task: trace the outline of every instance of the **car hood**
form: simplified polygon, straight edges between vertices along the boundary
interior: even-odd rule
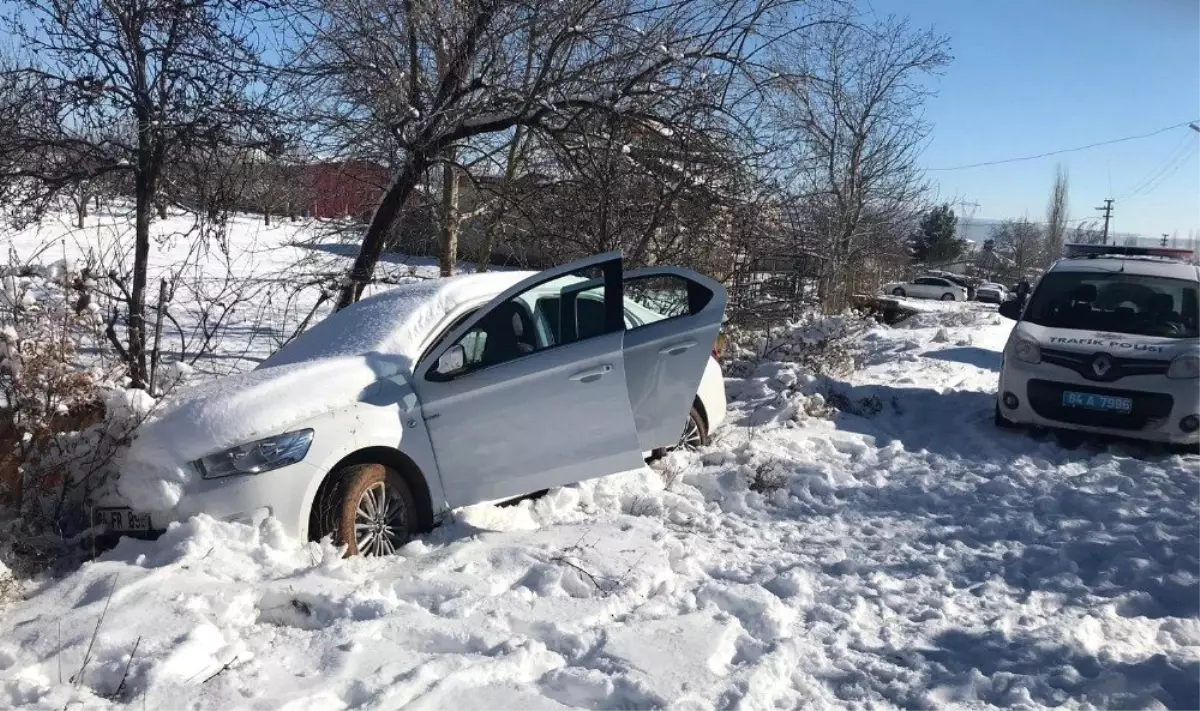
[[[374,355],[329,358],[246,372],[182,390],[165,398],[139,427],[120,464],[119,493],[131,506],[146,511],[166,510],[175,506],[196,473],[191,463],[200,457],[288,430],[292,426],[323,413],[351,403],[380,378],[400,373],[399,361]]]
[[[1088,354],[1105,353],[1120,357],[1161,360],[1168,360],[1186,352],[1195,352],[1200,344],[1200,340],[1124,334],[1076,329],[1053,328],[1022,321],[1018,326],[1018,332],[1036,340],[1040,346],[1075,353]]]

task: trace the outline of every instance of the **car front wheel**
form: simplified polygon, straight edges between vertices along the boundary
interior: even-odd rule
[[[951,293],[945,293],[941,298],[942,301],[956,301],[955,296]]]
[[[381,464],[368,463],[348,466],[333,474],[334,483],[318,503],[318,538],[332,534],[335,543],[346,547],[346,555],[376,556],[393,554],[413,537],[418,530],[418,513],[413,495],[408,485],[398,473]]]

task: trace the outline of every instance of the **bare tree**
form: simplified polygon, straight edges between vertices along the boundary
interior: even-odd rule
[[[1047,243],[1044,232],[1040,226],[1025,219],[1007,220],[993,228],[990,235],[993,245],[993,250],[1004,259],[1008,267],[1006,276],[1012,281],[1019,280],[1028,276],[1035,270],[1046,266]]]
[[[794,31],[801,3],[796,0],[681,0],[664,4],[635,0],[453,0],[425,3],[378,0],[296,0],[313,3],[294,15],[311,25],[296,28],[311,39],[294,63],[303,67],[300,78],[326,102],[313,112],[326,136],[339,138],[339,146],[366,146],[394,158],[395,181],[386,189],[363,237],[358,257],[336,304],[342,308],[356,299],[375,268],[389,229],[425,173],[435,164],[453,162],[450,149],[485,142],[486,138],[508,136],[519,128],[549,137],[570,129],[584,114],[612,114],[681,132],[689,129],[676,118],[694,116],[698,110],[729,111],[765,75],[765,67],[755,58],[781,34]]]
[[[1047,213],[1045,234],[1047,242],[1047,257],[1050,261],[1062,255],[1067,233],[1067,223],[1069,210],[1068,201],[1069,180],[1067,171],[1063,166],[1059,165],[1056,170],[1055,179],[1047,209]]]
[[[931,30],[914,30],[906,22],[893,19],[866,25],[857,16],[846,15],[841,22],[823,24],[785,44],[776,61],[797,78],[782,95],[776,116],[793,169],[783,180],[791,186],[792,200],[804,206],[808,228],[826,258],[825,289],[834,307],[844,304],[855,284],[851,277],[867,259],[890,257],[897,241],[905,239],[922,205],[927,185],[915,161],[930,127],[921,116],[921,106],[931,93],[923,77],[938,71],[950,61],[947,39]]]
[[[12,70],[40,92],[49,121],[21,121],[0,150],[0,179],[42,198],[77,189],[83,182],[116,174],[127,174],[132,184],[135,220],[132,277],[127,293],[127,353],[130,377],[135,388],[148,383],[146,295],[151,223],[157,211],[161,218],[176,186],[172,186],[164,169],[198,146],[262,144],[272,110],[256,44],[264,29],[241,0],[15,0],[7,28],[27,56],[37,58]]]

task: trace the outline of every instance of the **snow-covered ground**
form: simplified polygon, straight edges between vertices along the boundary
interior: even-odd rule
[[[258,529],[200,518],[176,527],[156,542],[127,541],[66,577],[39,583],[0,613],[0,707],[197,709],[598,708],[991,707],[1200,708],[1200,516],[1197,460],[1127,445],[1063,445],[1054,438],[999,431],[990,423],[1000,350],[1009,329],[990,307],[962,303],[938,308],[866,335],[863,367],[844,381],[814,380],[790,366],[767,362],[747,378],[728,379],[732,420],[705,453],[673,455],[652,469],[552,491],[543,498],[508,507],[474,506],[390,559],[341,559],[334,550],[285,538],[270,520]],[[844,412],[823,416],[831,402]]]
[[[223,231],[208,230],[208,239],[198,239],[204,229],[193,214],[173,210],[166,219],[152,221],[147,300],[153,316],[160,278],[168,280],[174,287],[163,332],[162,347],[167,360],[179,359],[180,354],[206,378],[249,370],[279,348],[316,305],[323,286],[347,271],[357,250],[342,237],[359,229],[351,223],[321,220],[274,220],[268,227],[260,216],[232,215]],[[51,264],[61,259],[89,265],[101,276],[120,263],[128,269],[133,249],[132,218],[129,208],[118,204],[93,212],[79,229],[72,214],[52,214],[17,231],[0,227],[0,248],[10,264]],[[385,254],[375,276],[398,281],[436,277],[439,269],[431,259]],[[114,292],[115,287],[100,277],[99,288]],[[315,315],[316,320],[330,308],[327,301]],[[472,271],[475,265],[461,264],[461,270]],[[372,284],[365,292],[371,294],[378,288]]]

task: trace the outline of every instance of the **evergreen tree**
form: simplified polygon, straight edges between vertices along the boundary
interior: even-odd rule
[[[941,263],[950,261],[961,255],[966,243],[955,235],[957,219],[948,202],[932,209],[922,219],[919,228],[910,241],[914,263]]]

